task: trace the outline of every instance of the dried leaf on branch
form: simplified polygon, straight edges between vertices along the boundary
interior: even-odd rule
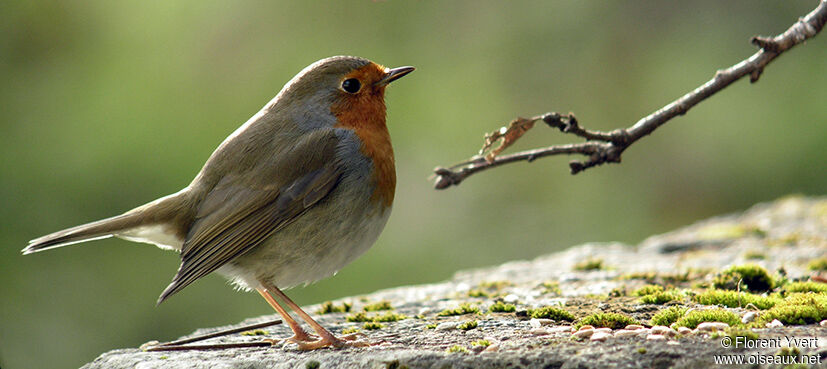
[[[479,150],[479,155],[485,155],[486,161],[493,162],[496,156],[515,142],[524,134],[533,127],[538,118],[536,117],[530,119],[519,117],[510,122],[507,127],[503,127],[490,133],[485,134],[483,147]],[[499,145],[495,148],[491,149],[498,141]]]

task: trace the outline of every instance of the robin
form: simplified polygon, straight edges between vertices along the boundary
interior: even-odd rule
[[[387,126],[384,93],[387,85],[413,71],[409,66],[390,69],[363,58],[347,56],[337,56],[316,61],[292,78],[270,102],[220,144],[192,182],[183,189],[117,216],[63,230],[32,240],[22,252],[27,254],[76,243],[113,236],[132,241],[150,243],[180,252],[182,261],[177,273],[158,299],[159,304],[198,279],[215,270],[244,290],[256,290],[280,314],[295,334],[289,339],[305,349],[364,345],[353,336],[336,337],[315,321],[284,294],[281,289],[314,282],[333,274],[365,252],[376,240],[388,220],[394,198],[396,180],[393,150]],[[275,298],[280,299],[314,330],[319,337],[307,333]]]

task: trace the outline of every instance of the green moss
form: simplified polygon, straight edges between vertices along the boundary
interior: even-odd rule
[[[345,335],[359,332],[361,330],[357,327],[350,327],[345,329],[340,332]]]
[[[344,302],[340,305],[335,305],[332,301],[327,301],[322,304],[320,309],[317,314],[323,314],[343,312],[350,312],[352,307],[352,303]]]
[[[546,281],[541,284],[541,286],[544,290],[544,293],[560,294],[562,293],[560,287],[559,282],[555,281]]]
[[[386,312],[385,314],[373,316],[370,316],[364,312],[359,312],[354,314],[346,316],[346,321],[351,322],[392,322],[400,320],[407,319],[405,315],[392,312]]]
[[[671,306],[658,312],[652,317],[650,321],[651,325],[656,325],[669,326],[674,323],[679,319],[684,316],[688,308],[680,306]]]
[[[669,273],[647,272],[640,272],[625,274],[618,277],[618,279],[625,280],[643,280],[652,283],[667,283],[674,284],[687,282],[698,273],[691,271],[687,271],[682,273]]]
[[[574,265],[573,269],[577,271],[586,271],[601,270],[605,269],[602,259],[593,258],[585,260],[579,262]]]
[[[813,271],[827,271],[827,257],[824,257],[816,259],[810,261],[807,266],[807,269]]]
[[[490,295],[489,293],[483,290],[479,289],[473,289],[468,292],[468,296],[471,297],[489,297]]]
[[[488,340],[484,339],[480,339],[471,343],[472,346],[479,346],[486,347],[491,345],[491,342]]]
[[[771,308],[781,301],[779,298],[762,296],[751,293],[712,289],[696,295],[691,298],[695,302],[704,305],[720,305],[733,308],[753,306],[758,309],[765,310]]]
[[[756,226],[751,226],[747,228],[747,233],[752,236],[759,238],[765,238],[769,235],[767,231]]]
[[[469,351],[468,349],[462,346],[457,345],[453,345],[455,346],[452,346],[447,349],[446,350],[447,353],[468,353]]]
[[[811,281],[807,281],[803,282],[794,282],[787,285],[782,289],[786,292],[791,293],[802,292],[800,293],[808,292],[823,293],[827,293],[827,283],[822,283]]]
[[[716,275],[713,281],[713,286],[720,289],[737,290],[737,289],[746,290],[754,292],[763,292],[771,290],[774,286],[774,282],[767,270],[760,266],[755,264],[744,264],[746,265],[733,266]]]
[[[643,280],[652,283],[657,279],[659,274],[656,272],[635,272],[633,273],[629,273],[623,274],[617,277],[617,279],[624,280]]]
[[[399,360],[394,360],[389,362],[385,362],[385,366],[384,369],[410,369],[407,365],[401,364],[400,364]]]
[[[612,289],[608,294],[609,297],[619,297],[626,296],[626,290],[624,286],[620,286]]]
[[[514,284],[508,281],[482,281],[484,282],[479,283],[478,288],[488,290],[499,290],[513,285]]]
[[[384,314],[373,317],[372,321],[377,322],[393,322],[406,319],[408,318],[406,315],[393,312],[387,312]]]
[[[622,314],[614,313],[597,313],[586,317],[577,322],[574,328],[577,329],[584,325],[591,325],[597,328],[604,327],[615,329],[623,328],[631,324],[639,324],[639,322],[631,317]]]
[[[764,315],[762,321],[765,323],[771,322],[773,319],[777,319],[786,325],[803,325],[816,323],[824,319],[824,314],[817,307],[811,306],[792,306],[784,305],[771,309],[768,314]]]
[[[801,356],[801,352],[799,348],[794,346],[785,346],[781,348],[776,352],[776,356],[780,356],[797,357]]]
[[[777,304],[760,316],[757,321],[758,325],[762,327],[766,324],[776,319],[787,325],[801,325],[817,323],[823,320],[827,319],[827,294],[807,293],[795,293],[790,295],[782,302]]]
[[[676,321],[675,325],[679,327],[683,326],[694,329],[701,323],[706,322],[721,322],[729,324],[731,326],[738,326],[741,322],[739,316],[732,312],[722,309],[710,309],[706,310],[697,310],[691,311]]]
[[[568,321],[570,322],[575,320],[575,316],[571,313],[565,310],[559,308],[547,306],[535,309],[529,309],[528,314],[531,318],[542,319],[551,319],[557,321]]]
[[[743,257],[748,260],[764,260],[767,258],[766,254],[761,252],[755,251],[748,251],[744,253]]]
[[[774,277],[774,289],[777,289],[782,288],[792,282],[787,276],[787,271],[783,267],[779,267],[781,268],[777,269],[777,273]]]
[[[647,353],[647,349],[644,347],[639,347],[637,350],[638,353],[641,354],[645,354]]]
[[[363,324],[363,329],[368,330],[377,330],[383,328],[384,326],[383,324],[376,322],[367,322]]]
[[[583,296],[584,298],[589,299],[601,301],[605,301],[609,300],[610,296],[607,294],[603,295],[595,294],[588,294]]]
[[[508,304],[500,301],[497,301],[489,307],[489,311],[491,312],[498,313],[506,313],[515,312],[516,310],[516,306],[512,304]]]
[[[371,304],[365,305],[362,310],[369,312],[385,310],[392,310],[393,308],[390,302],[385,300],[379,302]]]
[[[644,304],[656,304],[660,305],[664,304],[668,302],[677,301],[681,301],[682,297],[679,293],[670,291],[671,292],[659,292],[643,296],[638,300]]]
[[[514,284],[508,281],[484,281],[479,283],[476,287],[468,291],[467,294],[469,297],[484,298],[493,297],[504,294],[501,290]]]
[[[792,232],[788,234],[776,239],[770,240],[769,245],[780,245],[793,246],[797,244],[803,240],[802,235],[798,232]]]
[[[763,238],[767,236],[767,232],[755,226],[751,226],[738,224],[713,224],[698,230],[698,237],[704,239],[711,240],[732,239],[752,236],[753,237]]]
[[[362,312],[357,313],[346,316],[346,321],[351,322],[365,322],[372,321],[372,318],[368,317],[366,313]]]
[[[561,291],[559,287],[559,282],[553,281],[545,281],[539,286],[544,289],[543,290],[544,295],[545,294],[561,294]]]
[[[250,330],[242,332],[241,331],[241,335],[248,336],[252,336],[267,335],[268,333],[266,330],[262,329],[256,329],[254,330]]]
[[[454,316],[468,314],[475,314],[480,312],[479,308],[475,306],[466,303],[452,309],[448,309],[444,310],[437,314],[439,316]]]
[[[438,325],[439,324],[433,323],[426,325],[426,329],[435,329]]]
[[[754,341],[758,339],[759,335],[755,332],[749,329],[730,328],[725,331],[725,336],[730,338],[732,341],[730,342],[737,342]]]
[[[310,361],[308,361],[305,365],[305,369],[319,369],[321,365],[320,361],[312,360]]]
[[[632,296],[644,296],[664,292],[664,288],[660,285],[648,284],[637,289],[632,292]]]
[[[457,326],[458,329],[465,330],[469,330],[477,328],[478,324],[479,323],[475,320],[470,320],[472,321],[467,321],[462,323]]]

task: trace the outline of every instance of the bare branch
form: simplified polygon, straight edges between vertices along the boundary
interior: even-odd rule
[[[717,71],[714,77],[699,87],[640,120],[630,127],[607,132],[586,130],[580,126],[573,114],[562,115],[554,112],[521,120],[534,122],[542,120],[551,127],[560,129],[561,132],[584,138],[586,142],[574,144],[557,145],[500,156],[496,156],[500,151],[490,153],[487,157],[477,156],[448,168],[438,167],[434,170],[436,178],[435,189],[442,189],[458,184],[475,173],[509,163],[521,161],[530,162],[538,158],[555,155],[582,155],[588,157],[583,161],[570,161],[569,166],[573,175],[586,169],[606,163],[619,163],[623,152],[631,145],[651,133],[674,117],[684,114],[697,104],[745,76],[749,75],[752,83],[757,82],[766,66],[776,58],[786,51],[819,33],[827,22],[827,0],[821,0],[818,6],[811,12],[799,20],[783,33],[774,37],[753,37],[750,41],[761,49],[748,58],[726,69]],[[517,139],[514,138],[507,143],[503,149]]]
[[[224,343],[208,345],[186,345],[189,343],[201,341],[217,337],[224,336],[267,327],[283,323],[280,319],[266,322],[254,324],[237,328],[233,328],[207,334],[199,335],[194,337],[163,343],[158,343],[155,341],[142,345],[141,348],[146,351],[167,351],[198,350],[221,349],[244,347],[267,347],[272,346],[274,342],[270,340],[252,342],[230,343]]]

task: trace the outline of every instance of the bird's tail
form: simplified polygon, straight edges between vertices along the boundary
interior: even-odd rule
[[[28,246],[22,250],[23,255],[77,243],[98,239],[110,237],[119,232],[137,227],[142,225],[143,219],[140,213],[133,212],[129,212],[121,215],[85,224],[63,230],[31,240]]]
[[[63,230],[29,241],[29,245],[21,251],[24,255],[81,242],[110,237],[117,236],[140,242],[148,242],[158,244],[167,244],[163,240],[156,243],[153,236],[140,233],[134,235],[132,231],[140,231],[142,227],[162,224],[172,221],[174,218],[187,215],[188,193],[183,190],[177,193],[161,198],[120,215]]]

